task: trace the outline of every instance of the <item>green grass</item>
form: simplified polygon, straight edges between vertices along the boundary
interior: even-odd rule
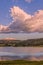
[[[43,65],[43,61],[32,61],[20,60],[15,60],[13,61],[0,61],[0,65]]]

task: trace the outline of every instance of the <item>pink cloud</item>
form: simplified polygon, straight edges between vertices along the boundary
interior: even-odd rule
[[[13,20],[8,26],[6,26],[0,25],[0,32],[43,32],[43,10],[38,10],[38,11],[33,14],[35,15],[31,15],[27,13],[22,9],[16,6],[15,6],[10,9],[11,13],[10,11],[11,14],[10,14]]]
[[[11,23],[11,26],[12,26],[12,23],[15,27],[14,27],[15,29],[17,28],[17,29],[19,29],[18,31],[21,30],[21,31],[34,32],[37,31],[37,32],[40,32],[43,31],[43,10],[39,10],[37,12],[35,12],[33,16],[31,16],[30,14],[27,14],[24,10],[20,9],[19,7],[17,7],[16,6],[12,8],[11,8],[11,16],[12,16],[14,22]],[[15,23],[14,23],[15,22]],[[18,23],[18,24],[17,24]],[[19,27],[19,28],[18,28]]]

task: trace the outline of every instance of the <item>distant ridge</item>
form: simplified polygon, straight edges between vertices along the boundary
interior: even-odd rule
[[[16,40],[16,38],[8,38],[10,37],[1,39],[0,40]]]

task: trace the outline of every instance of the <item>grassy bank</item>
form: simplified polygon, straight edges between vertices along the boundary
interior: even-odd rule
[[[15,60],[13,61],[0,61],[0,65],[43,65],[43,61],[32,61],[20,60]]]

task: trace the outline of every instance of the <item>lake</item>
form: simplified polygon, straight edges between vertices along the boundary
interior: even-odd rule
[[[31,55],[36,56],[43,55],[43,47],[0,47],[0,56],[7,55],[11,55],[14,56],[12,55],[16,56],[14,55],[20,56]]]
[[[25,60],[34,61],[38,61],[43,60],[43,47],[0,47],[0,61],[2,61],[6,60],[4,61],[9,60],[22,60],[20,59]]]

